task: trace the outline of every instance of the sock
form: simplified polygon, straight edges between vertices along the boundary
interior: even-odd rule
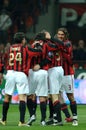
[[[74,102],[70,102],[70,108],[73,116],[77,116],[77,106],[76,101],[72,101]]]
[[[33,115],[36,115],[36,111],[37,105],[37,99],[33,101]]]
[[[67,118],[71,117],[70,113],[69,113],[67,105],[64,103],[65,104],[61,104],[61,109]]]
[[[2,117],[2,121],[6,121],[7,117],[7,113],[9,108],[9,102],[5,102],[4,100],[3,104]]]
[[[34,113],[33,108],[33,100],[30,98],[31,99],[27,98],[27,106],[30,116],[30,118],[33,114]]]
[[[45,121],[46,115],[46,110],[47,106],[46,102],[40,102],[40,106],[41,116],[41,121]]]
[[[49,115],[50,113],[49,118],[53,118],[53,104],[51,98],[49,98]]]
[[[58,100],[54,102],[53,105],[54,115],[58,115],[57,116],[57,121],[60,122],[62,121],[61,112],[61,106],[59,101]],[[56,117],[54,117],[55,118],[56,120]]]
[[[24,123],[25,114],[26,110],[26,105],[25,101],[20,101],[19,105],[20,117],[20,122]]]

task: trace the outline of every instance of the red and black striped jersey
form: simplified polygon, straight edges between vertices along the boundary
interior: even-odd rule
[[[42,59],[42,55],[38,55],[40,56],[33,56],[31,60],[30,68],[33,68],[35,65],[40,63]]]
[[[43,55],[44,63],[39,64],[44,67],[47,66],[46,68],[48,69],[52,67],[58,66],[62,66],[62,62],[61,53],[59,47],[58,48],[57,44],[50,42],[52,41],[47,41],[43,46]]]
[[[32,57],[31,61],[30,68],[33,68],[35,65],[40,63],[42,59],[42,52],[40,55],[36,55]],[[31,46],[32,48],[39,49],[42,51],[42,44],[41,46],[40,41],[33,41],[32,45]],[[41,42],[43,42],[42,39]]]
[[[72,60],[73,56],[72,51],[72,45],[70,41],[68,41],[64,42],[65,47],[64,45],[63,49],[62,54],[63,59],[63,63],[64,75],[69,75],[74,74],[73,65]],[[70,44],[70,45],[69,46],[69,44]],[[67,47],[67,45],[68,45],[68,46]]]
[[[33,48],[29,48],[26,46],[21,45],[23,44],[15,44],[11,46],[10,47],[9,52],[9,56],[8,61],[7,70],[12,70],[19,71],[23,72],[27,74],[29,69],[30,69],[30,65],[32,57],[35,55],[37,55],[38,52],[38,54],[42,53],[40,52],[35,49],[35,51]]]

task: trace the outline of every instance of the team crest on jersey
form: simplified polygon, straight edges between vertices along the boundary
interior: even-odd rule
[[[54,56],[53,52],[48,52],[48,56],[49,58],[53,58]]]

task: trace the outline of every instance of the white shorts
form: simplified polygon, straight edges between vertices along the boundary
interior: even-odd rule
[[[48,72],[46,70],[42,70],[42,69],[37,71],[33,71],[31,68],[29,71],[29,78],[28,76],[29,83],[29,87],[30,85],[29,89],[30,87],[29,95],[34,94],[36,94],[36,96],[48,96]]]
[[[67,75],[69,76],[65,76],[64,75],[63,80],[62,86],[60,90],[61,92],[65,91],[67,93],[73,93],[74,91],[74,75]]]
[[[61,66],[59,67],[55,67],[51,68],[48,70],[49,82],[49,94],[59,94],[59,90],[60,90],[62,83],[63,76],[64,72],[63,68]]]
[[[17,71],[12,70],[8,70],[6,76],[5,77],[6,81],[5,88],[5,93],[11,95],[12,95],[15,89],[16,88],[17,88],[18,94],[28,94],[29,92],[29,88],[28,79],[25,73]]]

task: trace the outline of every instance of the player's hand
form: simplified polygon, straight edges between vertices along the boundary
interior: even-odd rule
[[[33,71],[38,71],[40,69],[40,65],[38,64],[33,67]]]
[[[4,74],[0,73],[0,86],[2,84],[3,80],[3,75]]]

